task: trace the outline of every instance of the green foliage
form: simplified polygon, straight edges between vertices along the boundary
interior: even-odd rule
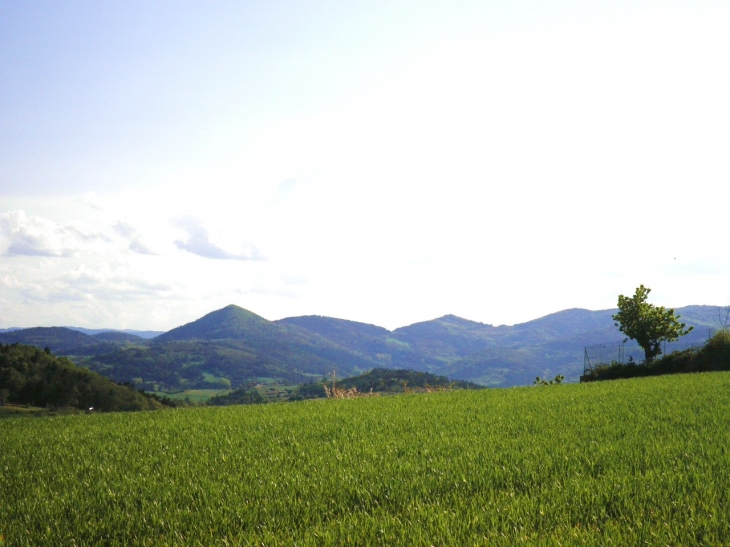
[[[554,379],[549,381],[542,379],[539,375],[535,380],[534,385],[541,385],[539,386],[548,385],[561,385],[565,377],[561,375],[556,375]]]
[[[14,344],[6,346],[0,345],[0,398],[2,403],[27,404],[39,407],[43,407],[87,409],[91,407],[101,411],[128,410],[150,410],[172,405],[171,401],[152,395],[147,395],[139,392],[130,386],[117,384],[99,374],[77,367],[69,359],[56,357],[35,347]]]
[[[584,381],[592,381],[651,376],[657,376],[669,374],[716,371],[730,371],[730,333],[726,330],[720,330],[703,346],[674,352],[648,363],[637,364],[632,361],[626,364],[616,363],[597,367],[584,376]]]
[[[207,402],[208,405],[215,406],[238,405],[249,404],[262,404],[267,402],[259,392],[259,391],[252,387],[242,387],[225,395],[220,395],[210,398]]]
[[[720,373],[535,389],[460,391],[423,395],[216,408],[193,408],[163,413],[80,415],[39,420],[7,419],[0,429],[0,527],[8,545],[300,545],[726,545],[730,532],[730,374]]]
[[[461,389],[479,389],[483,387],[466,381],[451,381],[447,377],[434,374],[403,369],[393,369],[376,368],[364,374],[338,380],[337,385],[344,389],[356,388],[359,392],[365,392],[371,390],[375,392],[402,392],[405,388],[450,387]]]
[[[326,380],[321,381],[316,383],[311,382],[300,385],[296,388],[288,399],[291,402],[300,401],[308,399],[326,398],[324,387]]]
[[[679,316],[675,315],[674,310],[654,306],[646,301],[651,290],[641,285],[636,290],[633,297],[619,295],[618,300],[619,312],[612,316],[620,330],[629,338],[634,339],[644,349],[646,362],[650,363],[657,356],[661,354],[661,341],[672,342],[692,331],[693,327],[685,329],[686,325],[679,322]]]

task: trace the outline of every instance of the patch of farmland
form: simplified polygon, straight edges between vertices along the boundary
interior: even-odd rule
[[[724,545],[730,536],[730,373],[708,373],[588,384],[408,395],[346,400],[319,400],[287,404],[181,409],[158,412],[78,415],[28,420],[9,418],[0,423],[0,531],[8,545],[452,545],[577,544]]]

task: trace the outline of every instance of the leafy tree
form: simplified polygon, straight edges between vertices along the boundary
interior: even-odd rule
[[[632,298],[619,294],[618,301],[619,312],[612,316],[618,329],[628,337],[624,340],[633,339],[644,349],[646,364],[651,363],[655,357],[661,354],[661,341],[673,342],[693,330],[691,326],[685,330],[686,325],[679,322],[680,316],[675,315],[674,310],[655,306],[646,301],[651,289],[641,285],[636,290]]]

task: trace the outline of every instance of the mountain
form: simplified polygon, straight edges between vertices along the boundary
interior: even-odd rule
[[[293,325],[319,334],[339,344],[362,351],[369,352],[375,351],[379,348],[370,345],[374,342],[390,336],[390,331],[384,328],[369,324],[322,316],[302,316],[298,317],[286,318],[275,322],[281,325]]]
[[[89,335],[64,327],[22,329],[0,334],[0,344],[22,343],[50,349],[55,353],[70,357],[79,364],[119,382],[131,381],[140,387],[153,390],[176,390],[192,388],[225,388],[271,379],[294,384],[318,379],[336,368],[340,374],[355,374],[373,368],[373,363],[315,333],[297,327],[276,324],[238,306],[228,306],[150,340],[119,332],[105,332]]]
[[[417,351],[432,355],[443,365],[482,349],[498,344],[500,340],[506,336],[509,327],[497,327],[460,318],[453,315],[447,315],[440,318],[399,328],[393,331],[393,336],[412,347]]]
[[[493,326],[449,315],[388,331],[379,327],[338,319],[308,316],[283,319],[280,323],[296,325],[316,332],[382,367],[393,368],[405,368],[447,376],[452,379],[467,380],[491,386],[507,386],[531,384],[536,376],[551,377],[561,373],[569,381],[577,381],[583,370],[584,347],[606,343],[620,345],[625,338],[614,324],[612,316],[617,310],[602,310],[568,309],[514,326]],[[682,342],[700,344],[709,337],[709,328],[717,328],[718,314],[723,309],[715,306],[689,306],[675,310],[684,322],[696,328]]]
[[[49,347],[52,351],[61,353],[76,348],[96,344],[98,340],[80,332],[63,327],[36,327],[34,328],[14,330],[9,332],[0,333],[0,343],[10,344],[11,343],[17,343],[35,346],[40,348]]]
[[[53,328],[61,328],[83,333],[84,334],[93,336],[94,335],[111,333],[112,334],[120,334],[129,335],[140,338],[147,339],[153,338],[164,332],[162,331],[145,331],[126,329],[122,330],[114,329],[90,329],[79,327],[67,326],[65,327],[50,327]],[[23,330],[31,330],[18,327],[9,327],[11,328],[0,329],[0,334],[8,333]],[[34,327],[37,328],[45,328],[43,327]]]
[[[132,381],[145,389],[172,390],[196,388],[222,388],[235,387],[272,379],[285,383],[295,384],[318,379],[335,369],[341,374],[355,374],[373,368],[374,363],[312,331],[301,328],[293,324],[288,325],[269,321],[245,309],[232,305],[208,314],[197,320],[174,329],[142,344],[119,346],[110,351],[84,357],[81,364],[119,381]]]
[[[107,334],[108,333],[130,335],[140,338],[147,339],[153,338],[163,333],[164,331],[137,330],[129,329],[125,329],[121,330],[117,329],[89,329],[80,327],[68,326],[66,328],[80,332],[89,335]]]
[[[584,347],[607,343],[608,351],[616,351],[624,338],[611,319],[616,310],[568,309],[514,326],[493,326],[449,315],[392,330],[373,325],[329,317],[303,316],[271,321],[233,304],[148,340],[119,332],[101,332],[89,335],[63,327],[23,329],[0,334],[0,343],[28,343],[70,357],[83,366],[102,373],[119,382],[132,381],[145,389],[164,390],[235,387],[272,379],[291,384],[319,379],[329,371],[336,370],[339,376],[353,375],[377,368],[414,370],[494,386],[530,385],[536,376],[551,377],[561,373],[569,381],[576,381],[583,371]],[[689,306],[676,310],[684,322],[696,329],[682,340],[690,343],[701,343],[717,325],[721,308],[714,306]]]
[[[437,372],[453,378],[469,380],[484,384],[497,386],[530,384],[538,376],[550,378],[558,374],[564,375],[568,381],[575,381],[583,373],[584,348],[600,344],[615,346],[615,356],[625,337],[615,326],[611,316],[618,310],[606,310],[594,311],[579,309],[569,309],[524,323],[505,328],[506,335],[496,346],[485,348],[452,362]],[[690,344],[700,345],[707,340],[718,327],[717,317],[721,308],[716,306],[689,306],[675,310],[683,322],[694,327],[693,331],[676,343],[667,345],[667,352],[673,347],[680,349]]]
[[[102,332],[91,334],[91,337],[97,340],[113,342],[135,342],[139,343],[146,339],[139,336],[128,332],[118,331],[102,331]]]
[[[156,342],[166,342],[176,340],[216,340],[233,339],[242,340],[252,338],[277,336],[286,330],[254,313],[234,305],[230,305],[224,308],[210,313],[197,320],[171,330],[156,337]]]
[[[145,339],[135,335],[118,331],[101,331],[97,334],[89,335],[68,327],[35,327],[27,329],[19,329],[0,333],[0,343],[10,344],[15,343],[31,345],[42,348],[48,347],[52,352],[67,355],[92,355],[107,352],[116,348],[118,344],[126,345],[133,343],[144,343]]]
[[[444,364],[440,359],[436,358],[427,352],[420,351],[384,328],[373,325],[348,320],[317,316],[303,316],[279,320],[277,323],[315,334],[369,362],[369,367],[406,368],[423,371],[438,367]]]

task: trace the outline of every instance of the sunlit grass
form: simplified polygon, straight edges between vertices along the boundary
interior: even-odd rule
[[[730,542],[730,373],[711,373],[591,384],[441,393],[222,408],[197,408],[148,413],[81,415],[39,419],[7,419],[0,422],[0,530],[9,545],[242,545],[511,545],[515,544],[720,545]]]

